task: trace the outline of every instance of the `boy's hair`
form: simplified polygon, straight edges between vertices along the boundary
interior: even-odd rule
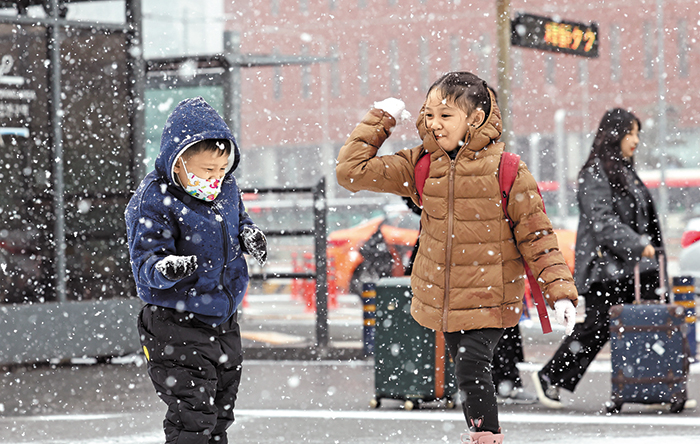
[[[232,142],[226,139],[204,139],[192,145],[184,152],[182,156],[188,159],[192,156],[202,152],[219,152],[221,155],[230,156]]]
[[[491,102],[487,83],[476,75],[468,72],[450,72],[445,74],[431,85],[426,96],[427,97],[434,89],[438,93],[441,99],[446,99],[453,102],[469,116],[477,109],[482,109],[488,118],[491,109]]]

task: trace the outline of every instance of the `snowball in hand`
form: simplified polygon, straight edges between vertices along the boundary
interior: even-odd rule
[[[192,274],[197,268],[197,258],[195,255],[187,256],[183,256],[169,255],[155,264],[155,268],[167,279],[173,281],[179,280]]]
[[[374,108],[383,110],[392,116],[399,123],[412,119],[410,113],[405,109],[405,105],[403,101],[399,99],[391,97],[383,100],[379,102],[375,102],[373,105]]]

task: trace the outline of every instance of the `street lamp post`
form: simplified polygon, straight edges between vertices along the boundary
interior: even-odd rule
[[[496,0],[497,16],[497,28],[498,62],[497,70],[498,82],[498,88],[499,92],[498,96],[499,106],[501,113],[503,129],[501,139],[505,144],[507,150],[513,150],[512,139],[513,132],[511,122],[509,105],[510,91],[510,58],[509,54],[511,29],[510,22],[510,0]]]
[[[660,180],[659,189],[659,212],[662,216],[661,221],[663,226],[666,220],[665,218],[668,213],[668,191],[666,183],[666,177],[667,159],[666,155],[667,145],[667,130],[666,95],[664,48],[664,33],[663,0],[657,0],[657,49],[658,53],[657,57],[658,69],[658,112],[657,151],[659,159]]]

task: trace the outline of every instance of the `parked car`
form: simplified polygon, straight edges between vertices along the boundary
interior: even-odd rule
[[[686,227],[681,239],[681,243],[682,249],[679,258],[680,275],[687,276],[694,276],[696,289],[700,287],[700,217],[695,217],[688,220]]]
[[[329,265],[329,283],[336,286],[337,292],[361,294],[363,283],[378,281],[381,277],[394,276],[403,276],[419,233],[419,216],[406,209],[402,211],[388,211],[386,215],[370,219],[350,228],[335,231],[329,235],[327,254]],[[576,232],[571,230],[555,229],[564,258],[573,274]]]

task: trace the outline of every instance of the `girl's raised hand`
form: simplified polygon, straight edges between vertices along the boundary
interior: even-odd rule
[[[375,103],[373,105],[374,108],[383,110],[392,116],[396,120],[398,124],[411,119],[411,115],[405,108],[405,104],[402,100],[395,98],[391,97]]]

